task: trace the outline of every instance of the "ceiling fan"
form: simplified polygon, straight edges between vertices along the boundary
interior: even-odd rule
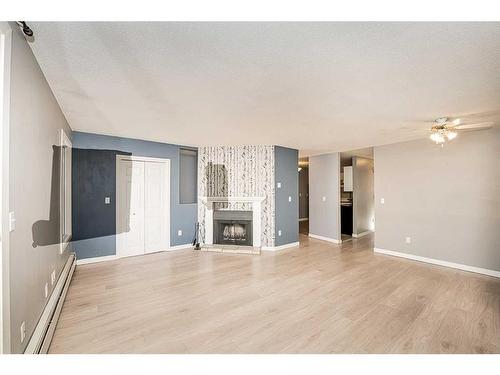
[[[488,129],[492,127],[494,123],[492,122],[468,123],[463,121],[459,118],[454,118],[442,117],[435,120],[430,130],[430,139],[436,143],[442,146],[447,142],[451,141],[456,138],[459,132],[484,130]]]

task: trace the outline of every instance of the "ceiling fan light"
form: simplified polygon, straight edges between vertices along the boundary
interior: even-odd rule
[[[456,138],[458,134],[456,131],[448,131],[446,135],[449,141],[450,139],[450,141]]]
[[[435,132],[430,135],[430,139],[436,143],[438,144],[443,143],[447,140],[445,138],[441,133]]]

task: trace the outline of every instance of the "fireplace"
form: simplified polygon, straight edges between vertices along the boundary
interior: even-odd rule
[[[199,199],[204,206],[204,236],[203,243],[206,245],[212,245],[218,242],[218,226],[215,219],[222,220],[234,220],[238,222],[251,220],[251,229],[247,225],[246,232],[246,240],[250,239],[249,245],[260,249],[261,245],[262,225],[261,221],[262,211],[262,202],[267,198],[263,197],[214,197],[200,196]],[[251,203],[252,211],[237,211],[236,214],[229,214],[229,212],[235,212],[224,209],[216,210],[216,203]],[[236,217],[232,216],[229,215],[236,215]]]
[[[253,246],[252,237],[252,211],[220,210],[215,210],[213,216],[213,236],[214,244],[224,244],[240,246]]]

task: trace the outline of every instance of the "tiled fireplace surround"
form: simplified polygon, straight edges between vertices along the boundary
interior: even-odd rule
[[[201,242],[209,246],[214,245],[214,210],[235,210],[252,211],[252,244],[254,248],[270,248],[274,246],[275,209],[274,172],[274,146],[218,146],[214,147],[200,147],[198,153],[198,181],[199,205],[198,220],[200,224]]]

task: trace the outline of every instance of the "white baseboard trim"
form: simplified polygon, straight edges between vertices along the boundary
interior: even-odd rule
[[[312,238],[329,242],[336,244],[341,244],[342,242],[342,241],[337,239],[333,239],[328,237],[318,235],[309,233],[308,236]]]
[[[299,222],[307,221],[310,219],[306,218],[299,218]]]
[[[367,231],[357,234],[352,233],[352,237],[355,238],[359,238],[367,235],[373,233],[372,231]]]
[[[46,354],[50,345],[65,298],[75,267],[75,256],[73,252],[69,257],[63,269],[48,301],[46,305],[24,352],[24,354]]]
[[[172,246],[168,249],[164,251],[173,251],[186,249],[190,248],[194,248],[194,246],[190,243],[186,244],[184,244]]]
[[[261,250],[264,251],[277,251],[285,249],[299,246],[299,242],[292,242],[294,243],[290,243],[278,246],[266,247],[261,247]]]
[[[108,255],[110,256],[105,256],[89,258],[79,259],[76,261],[76,265],[81,265],[94,263],[114,260],[119,258],[115,255]]]
[[[418,256],[416,255],[399,252],[377,248],[374,248],[374,252],[382,254],[404,258],[413,260],[432,264],[461,270],[491,276],[500,278],[500,271],[497,271],[478,267],[455,263],[436,259]]]

